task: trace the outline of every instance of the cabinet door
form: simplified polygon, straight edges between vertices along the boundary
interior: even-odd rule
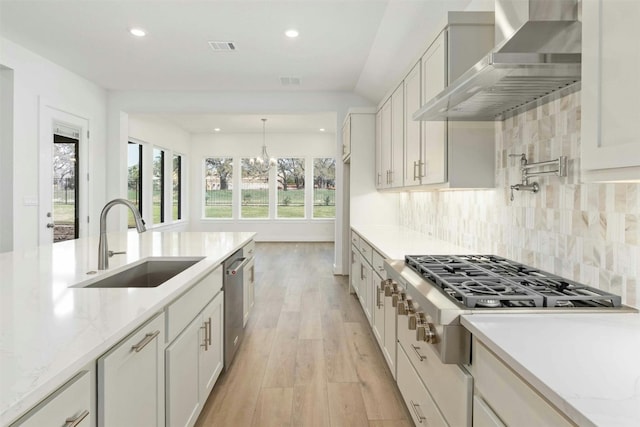
[[[422,184],[442,183],[446,181],[446,166],[447,122],[422,121],[423,130],[423,156]],[[427,102],[444,89],[447,84],[447,53],[446,42],[447,32],[443,31],[425,53],[422,59],[422,80],[423,102]]]
[[[383,105],[381,109],[380,127],[381,151],[380,157],[381,161],[382,181],[381,188],[388,188],[391,184],[391,155],[392,133],[392,118],[391,97]]]
[[[26,416],[26,419],[18,421],[13,427],[39,427],[49,425],[61,426],[72,425],[79,427],[90,427],[95,425],[94,415],[91,406],[91,396],[93,392],[91,381],[91,372],[83,371],[46,399],[42,404],[37,406],[33,411]]]
[[[421,122],[412,120],[412,114],[421,108],[421,64],[419,61],[404,79],[405,122],[405,149],[404,186],[420,185],[421,163]]]
[[[254,304],[255,292],[255,260],[251,259],[246,265],[243,271],[243,313],[244,311],[243,320],[243,326],[246,326],[250,312]]]
[[[207,345],[199,345],[199,364],[200,370],[196,384],[199,384],[199,393],[201,406],[204,404],[223,368],[224,358],[224,340],[223,333],[224,311],[224,293],[220,292],[208,306],[204,310],[202,314],[202,323],[206,328],[200,330],[200,343],[204,343],[205,338],[207,341]]]
[[[168,425],[173,427],[192,426],[195,422],[200,411],[200,401],[198,383],[199,348],[204,345],[204,325],[202,316],[198,316],[176,339],[166,350],[166,417]]]
[[[355,246],[351,245],[351,264],[350,279],[351,287],[354,293],[358,296],[360,295],[359,286],[362,274],[361,269],[360,256]]]
[[[384,296],[384,356],[395,379],[396,375],[396,366],[397,344],[396,311],[392,304],[392,296]]]
[[[361,273],[360,277],[359,290],[359,298],[361,305],[370,324],[371,324],[371,318],[370,295],[371,268],[367,262],[364,257],[360,256]]]
[[[382,130],[381,126],[382,120],[382,110],[380,110],[376,113],[375,136],[375,183],[377,189],[383,188],[383,181],[385,173],[383,169],[382,162],[382,141],[381,134]]]
[[[376,273],[374,273],[372,286],[373,292],[373,331],[375,336],[382,351],[384,351],[385,316],[384,309],[384,295],[381,289],[382,278]]]
[[[391,123],[391,162],[390,187],[402,187],[404,175],[404,88],[402,83],[393,93],[391,99],[391,112],[392,116]]]
[[[582,168],[586,172],[593,171],[584,175],[587,180],[619,180],[640,178],[640,138],[637,131],[637,125],[640,121],[640,110],[636,104],[640,96],[640,27],[640,2],[625,0],[583,0],[582,5],[583,34],[582,55],[582,112],[581,127]],[[569,126],[577,124],[570,122]]]
[[[98,359],[98,426],[163,426],[165,422],[164,412],[165,392],[164,386],[165,382],[164,338],[165,334],[164,315],[160,314],[150,321],[104,355]]]
[[[347,160],[349,158],[351,151],[351,117],[348,115],[343,125],[342,131],[343,147],[343,160]]]

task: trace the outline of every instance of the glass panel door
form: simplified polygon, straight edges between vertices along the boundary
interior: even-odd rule
[[[58,242],[78,238],[79,232],[78,177],[78,151],[79,141],[70,137],[54,134],[53,167],[53,236],[53,241]]]

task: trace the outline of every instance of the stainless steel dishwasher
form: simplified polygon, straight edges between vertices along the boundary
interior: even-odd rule
[[[240,249],[223,262],[223,266],[225,274],[223,283],[224,297],[224,369],[228,369],[241,343],[244,334],[243,323],[243,269],[248,260],[243,255],[243,249]]]

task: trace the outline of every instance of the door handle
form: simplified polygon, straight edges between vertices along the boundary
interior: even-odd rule
[[[131,349],[135,351],[135,352],[139,352],[148,344],[155,338],[159,335],[160,331],[156,329],[156,331],[149,333],[146,334],[142,341],[135,345],[133,345]]]
[[[230,268],[226,270],[226,274],[229,275],[236,275],[238,271],[239,271],[248,263],[250,259],[248,258],[243,257],[237,259],[233,261],[231,265],[239,261],[241,261],[239,265],[235,268]]]

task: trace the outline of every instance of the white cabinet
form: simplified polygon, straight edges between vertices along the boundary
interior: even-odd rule
[[[351,118],[348,114],[343,124],[342,131],[342,140],[343,144],[342,157],[344,162],[347,163],[349,162],[351,153]]]
[[[251,258],[249,262],[245,266],[243,272],[243,313],[244,311],[243,320],[243,326],[246,326],[250,313],[254,305],[255,299],[255,259]]]
[[[584,181],[640,180],[640,135],[636,129],[640,119],[640,110],[637,105],[637,100],[640,96],[640,28],[640,2],[625,0],[582,0],[582,91],[581,96],[582,108],[581,129],[581,161]],[[575,126],[578,122],[568,123]]]
[[[95,389],[93,378],[95,371],[86,369],[75,376],[22,418],[12,425],[12,427],[39,427],[48,425],[63,426],[90,427],[95,426],[96,419],[91,397]]]
[[[396,378],[397,342],[397,322],[396,309],[393,305],[393,292],[391,288],[384,287],[384,298],[383,302],[384,306],[384,345],[383,352],[385,358],[394,378]]]
[[[404,186],[406,187],[421,184],[421,172],[422,168],[421,145],[422,140],[421,131],[421,122],[412,120],[411,112],[417,111],[421,106],[421,64],[419,61],[404,79],[404,102],[405,118],[404,123],[405,139],[404,160],[405,158],[404,177]]]
[[[430,121],[422,124],[424,134],[420,175],[422,184],[428,184],[445,183],[447,176],[447,159],[446,155],[447,135],[447,122]],[[443,30],[422,57],[422,99],[426,101],[434,97],[447,86],[447,53],[446,48],[447,32]]]
[[[554,407],[550,405],[544,397],[518,376],[503,362],[478,340],[474,337],[471,369],[474,379],[474,402],[478,401],[483,405],[473,412],[483,412],[477,424],[474,416],[474,425],[498,425],[502,423],[506,425],[521,425],[523,420],[527,420],[528,425],[545,426],[569,426],[574,424]]]
[[[402,82],[382,105],[379,111],[379,129],[380,135],[376,139],[376,153],[379,152],[380,166],[380,170],[376,173],[380,189],[401,187],[403,184],[404,172],[404,87]]]
[[[350,284],[351,288],[355,294],[359,297],[360,289],[360,283],[362,275],[361,270],[361,266],[360,255],[356,245],[352,244],[351,249],[351,257],[350,280]]]
[[[364,256],[360,254],[360,271],[361,273],[359,289],[359,300],[369,323],[371,326],[372,316],[371,291],[372,275],[372,271],[371,267]]]
[[[220,292],[179,336],[166,350],[166,383],[167,387],[166,400],[166,418],[169,426],[194,426],[197,417],[223,368],[223,292]]]
[[[494,147],[495,131],[493,122],[424,121],[422,125],[422,143],[421,184],[438,188],[490,188],[494,186]],[[422,57],[422,99],[424,103],[439,93],[462,72],[465,71],[491,49],[493,35],[492,28],[485,25],[476,25],[472,31],[470,26],[451,24],[439,34]]]
[[[165,333],[164,314],[160,313],[97,360],[98,378],[98,427],[117,426],[121,427],[146,425],[151,426],[164,426],[165,416],[164,339]]]
[[[426,425],[435,427],[440,426],[444,427],[448,425],[433,400],[429,393],[422,383],[401,346],[398,351],[397,376],[397,384],[403,398],[415,424],[416,425]]]
[[[385,184],[383,177],[385,172],[385,166],[383,165],[382,146],[382,122],[383,108],[377,111],[375,118],[375,183],[376,189],[384,188]]]
[[[385,343],[385,329],[384,300],[383,287],[384,289],[383,279],[378,271],[374,271],[372,287],[373,291],[373,319],[372,326],[375,337],[381,349],[384,351]]]

